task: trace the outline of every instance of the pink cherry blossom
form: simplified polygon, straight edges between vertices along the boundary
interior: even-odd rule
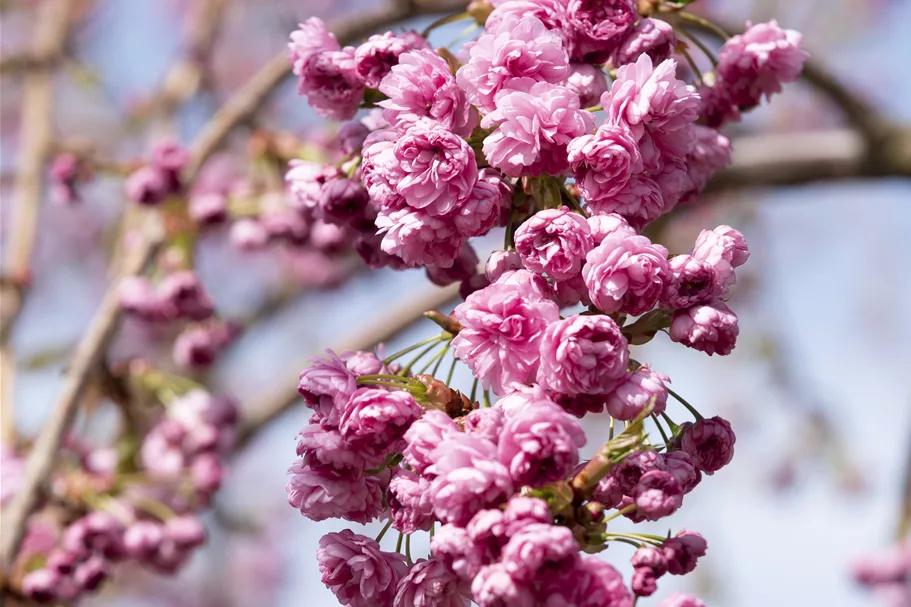
[[[653,64],[657,64],[671,57],[677,45],[677,39],[672,25],[666,21],[659,19],[644,18],[639,21],[615,50],[612,56],[612,64],[618,67],[635,62],[641,54],[647,54],[652,60]]]
[[[465,591],[458,579],[441,561],[434,559],[427,560],[419,559],[409,569],[407,573],[399,583],[392,607],[469,607],[469,601],[465,595]]]
[[[665,410],[668,394],[665,384],[671,382],[667,375],[652,370],[647,365],[643,365],[633,372],[628,374],[622,381],[606,398],[605,405],[611,416],[619,420],[629,421],[637,418],[647,406],[652,405],[652,413],[659,414]]]
[[[435,514],[441,521],[466,525],[476,512],[506,501],[512,493],[514,485],[508,469],[497,458],[497,448],[493,443],[474,434],[452,433],[447,435],[431,455],[433,463],[427,470],[428,474],[435,477],[432,482],[430,495]]]
[[[662,304],[667,307],[677,309],[685,309],[701,303],[705,303],[713,299],[716,291],[716,276],[714,267],[709,263],[696,258],[690,255],[679,255],[670,259],[668,263],[669,273],[664,292],[661,298]]]
[[[683,575],[691,572],[696,568],[697,560],[705,555],[707,551],[707,543],[700,533],[684,530],[677,533],[675,537],[665,540],[661,546],[667,559],[668,571],[673,575]]]
[[[497,394],[505,394],[509,385],[526,383],[536,376],[540,355],[539,347],[545,327],[559,318],[559,309],[554,302],[544,298],[529,277],[527,282],[497,282],[470,295],[465,302],[456,307],[454,317],[463,327],[451,343],[455,353],[469,367],[485,388],[490,388]],[[519,269],[514,275],[531,273]]]
[[[340,421],[341,434],[349,444],[366,452],[380,454],[398,450],[404,447],[403,437],[410,425],[419,418],[423,410],[408,392],[400,391],[390,391],[378,388],[361,388],[352,394],[344,405]]]
[[[558,176],[568,168],[566,147],[573,139],[589,132],[593,127],[593,116],[588,112],[580,109],[580,98],[570,89],[545,82],[540,82],[519,90],[506,91],[498,97],[495,110],[486,115],[480,125],[486,129],[497,128],[484,139],[483,151],[489,163],[511,177],[518,177],[522,175],[537,175],[544,172]]]
[[[621,312],[638,316],[654,307],[663,291],[667,276],[667,250],[661,245],[653,244],[645,236],[633,236],[618,232],[606,238],[587,255],[587,263],[583,270],[583,276],[593,304],[606,313]]]
[[[321,116],[339,121],[348,120],[354,117],[363,98],[364,90],[364,81],[356,71],[355,52],[354,47],[346,47],[340,50],[323,51],[313,54],[303,64],[299,73],[298,89],[300,94],[307,96],[309,103]]]
[[[548,30],[540,20],[533,16],[521,17],[509,16],[475,41],[467,43],[458,54],[463,65],[456,74],[457,83],[465,92],[470,102],[486,113],[496,110],[495,99],[500,91],[515,88],[515,80],[522,79],[524,87],[536,82],[561,83],[569,73],[568,58],[563,46],[562,36],[558,33]]]
[[[604,71],[598,66],[586,63],[572,63],[570,67],[570,71],[564,85],[579,95],[581,108],[589,108],[595,106],[599,103],[601,97],[608,89],[608,82]]]
[[[363,78],[366,85],[371,88],[377,88],[383,79],[397,63],[400,55],[410,50],[429,48],[427,41],[416,32],[406,32],[402,34],[395,34],[390,31],[383,34],[373,35],[357,48],[355,55],[357,73]]]
[[[394,529],[409,534],[419,530],[428,531],[433,523],[433,507],[430,500],[429,487],[429,481],[404,468],[397,468],[390,481],[387,493],[387,498]]]
[[[311,520],[320,521],[330,518],[342,518],[353,522],[366,523],[378,517],[382,510],[382,489],[376,477],[354,477],[349,474],[342,474],[324,469],[314,469],[307,466],[302,462],[296,462],[289,470],[291,477],[286,486],[289,504]]]
[[[579,275],[586,256],[593,246],[590,228],[584,217],[564,207],[560,209],[546,209],[538,212],[520,226],[515,233],[515,247],[522,260],[524,266],[531,271],[547,275],[556,280],[567,280]]]
[[[498,447],[498,457],[509,469],[510,474],[517,485],[539,486],[561,479],[575,467],[579,460],[579,449],[585,445],[585,435],[578,421],[555,404],[539,401],[507,416]]]
[[[579,189],[586,201],[590,203],[595,202],[608,201],[622,191],[633,174],[642,171],[641,154],[630,130],[623,125],[604,124],[592,135],[584,135],[572,141],[568,148],[568,159]]]
[[[781,29],[776,20],[765,23],[753,24],[748,22],[744,33],[733,37],[725,43],[719,53],[717,73],[720,81],[718,85],[725,89],[731,102],[736,106],[749,107],[757,105],[764,95],[767,99],[773,94],[781,92],[781,84],[797,81],[809,54],[802,50],[802,36],[798,31]]]
[[[443,440],[445,436],[460,431],[452,419],[442,411],[434,409],[430,409],[406,431],[404,438],[406,443],[403,453],[405,462],[418,473],[423,475],[427,474],[427,470],[433,462],[431,455],[433,451]]]
[[[407,570],[404,556],[398,553],[384,552],[374,540],[345,529],[338,533],[328,533],[320,539],[317,555],[322,582],[330,589],[342,605],[353,607],[376,607],[382,605],[392,605],[396,591],[396,587]]]
[[[619,45],[639,17],[635,0],[569,0],[567,4],[568,22],[574,30],[574,58],[585,59],[595,63],[603,63],[609,56],[611,51]]]
[[[681,449],[691,456],[696,467],[701,471],[710,475],[724,467],[732,460],[736,438],[729,422],[717,416],[712,418],[701,419],[693,424],[686,426],[681,439]]]
[[[299,28],[291,34],[288,46],[294,75],[300,76],[305,63],[312,55],[325,51],[339,51],[341,48],[335,36],[326,27],[322,19],[312,17],[306,21],[299,24]]]
[[[738,318],[721,300],[715,300],[706,304],[702,304],[683,310],[678,310],[673,314],[670,330],[671,339],[688,347],[705,352],[710,355],[728,355],[733,351],[739,331]]]
[[[429,118],[461,137],[469,136],[477,124],[477,114],[468,101],[463,91],[459,88],[447,62],[431,49],[417,49],[399,55],[399,62],[381,82],[378,89],[389,98],[379,103],[385,110],[383,115],[387,122],[400,131],[422,118]]]
[[[613,390],[625,376],[629,359],[628,344],[615,321],[605,315],[591,316],[572,316],[566,319],[557,321],[548,326],[541,342],[541,361],[537,380],[543,387],[562,394],[605,394]]]

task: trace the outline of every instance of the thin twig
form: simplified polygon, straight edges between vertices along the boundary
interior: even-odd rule
[[[458,292],[458,284],[442,289],[436,289],[414,299],[407,304],[394,310],[390,315],[373,320],[368,328],[342,341],[333,348],[337,352],[348,350],[367,350],[379,343],[390,340],[413,324],[423,319],[423,312],[442,307],[456,299]],[[236,449],[240,450],[264,427],[293,407],[301,399],[296,389],[298,381],[290,381],[249,411],[240,424]],[[295,380],[300,369],[308,363],[303,360],[300,365],[287,371],[286,375],[289,379]]]
[[[53,73],[49,66],[43,66],[27,73],[21,100],[21,143],[18,153],[18,163],[13,193],[14,203],[4,270],[4,280],[0,294],[3,303],[0,312],[0,354],[5,360],[0,366],[0,382],[4,387],[0,399],[0,420],[4,440],[14,437],[13,410],[9,386],[12,382],[13,354],[9,346],[11,332],[22,308],[31,276],[30,264],[36,238],[42,190],[42,174],[52,146],[53,130]],[[73,4],[71,0],[49,0],[41,6],[35,31],[33,52],[40,56],[61,54],[66,43]]]
[[[82,396],[97,365],[103,358],[108,347],[116,332],[121,316],[118,294],[119,279],[110,285],[94,318],[77,347],[64,384],[62,395],[50,417],[45,423],[31,450],[22,484],[4,513],[2,538],[0,538],[0,560],[8,573],[23,536],[28,517],[40,501],[44,486],[48,481],[62,441],[72,424]],[[157,222],[150,222],[143,239],[126,264],[123,276],[139,274],[155,255],[163,239],[163,234]]]

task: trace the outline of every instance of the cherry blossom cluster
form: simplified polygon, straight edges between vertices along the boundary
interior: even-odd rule
[[[205,543],[206,531],[197,514],[208,505],[223,479],[223,459],[233,444],[237,412],[234,402],[196,388],[174,396],[179,389],[178,380],[146,370],[136,375],[145,375],[147,387],[160,395],[171,394],[160,417],[138,442],[102,447],[92,446],[71,438],[66,446],[65,461],[50,483],[51,493],[40,510],[32,516],[13,570],[22,596],[38,604],[72,602],[99,589],[117,568],[129,564],[146,566],[159,573],[172,574],[180,570],[195,549]],[[16,491],[25,469],[16,454],[3,450],[3,503]]]
[[[881,603],[885,607],[905,607],[911,604],[911,545],[905,540],[897,543],[876,553],[857,559],[853,566],[853,577],[857,583],[872,593]]]
[[[497,606],[554,605],[626,607],[656,591],[660,577],[690,573],[708,548],[703,537],[692,530],[663,535],[612,531],[608,523],[622,515],[637,524],[661,520],[679,510],[686,495],[732,460],[735,435],[726,419],[706,417],[668,387],[671,378],[634,358],[632,349],[665,332],[673,342],[710,354],[729,355],[739,334],[738,318],[726,303],[749,251],[742,233],[726,225],[700,232],[690,251],[674,255],[647,235],[650,223],[699,195],[713,175],[731,161],[731,145],[715,115],[732,120],[796,78],[806,57],[798,34],[772,23],[755,25],[724,43],[711,73],[689,75],[699,86],[683,81],[678,58],[693,66],[684,3],[569,0],[502,0],[489,4],[475,2],[469,13],[485,30],[454,54],[411,32],[375,35],[358,47],[342,47],[319,19],[309,19],[291,36],[290,53],[300,92],[321,116],[346,122],[346,159],[338,166],[294,162],[287,176],[290,189],[324,220],[336,222],[355,215],[362,242],[374,243],[371,266],[423,268],[436,285],[460,283],[463,301],[450,316],[427,313],[444,331],[389,357],[368,352],[330,353],[301,372],[299,391],[314,414],[301,433],[287,488],[289,503],[310,519],[340,518],[356,523],[387,521],[376,540],[347,530],[324,536],[317,555],[323,581],[345,606]],[[587,462],[579,453],[588,441],[579,419],[589,414],[610,416],[611,436]],[[615,542],[634,545],[632,581],[595,554]],[[482,268],[469,240],[504,227],[504,246]],[[418,531],[431,533],[429,558],[412,560],[409,537]],[[475,379],[469,395],[452,387],[453,369],[461,362]],[[664,601],[666,607],[701,606],[698,598],[680,594]],[[400,534],[396,551],[384,551],[380,543],[390,527]],[[670,395],[693,420],[675,423],[668,403]],[[338,204],[335,192],[358,192],[357,203]],[[444,380],[437,372],[450,351],[454,360]],[[356,113],[373,108],[368,125]]]

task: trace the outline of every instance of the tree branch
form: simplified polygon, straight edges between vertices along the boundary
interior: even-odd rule
[[[27,74],[21,100],[21,142],[18,152],[18,164],[13,193],[14,204],[4,275],[6,279],[0,287],[0,297],[3,303],[0,313],[0,354],[5,360],[0,366],[0,381],[3,385],[0,401],[0,415],[4,439],[12,438],[13,433],[11,396],[9,386],[13,364],[9,340],[12,328],[21,310],[31,276],[30,263],[36,237],[42,190],[42,174],[52,145],[53,129],[53,73],[49,67],[41,67]],[[61,54],[66,42],[73,3],[69,0],[49,0],[41,6],[34,36],[33,52],[38,55]]]
[[[191,182],[211,154],[218,149],[235,127],[252,117],[278,87],[291,73],[291,64],[286,50],[282,50],[246,82],[216,113],[200,133],[191,152],[191,161],[184,175],[185,181]],[[437,2],[424,2],[418,3],[407,0],[395,0],[380,12],[355,19],[348,17],[335,26],[330,27],[342,45],[347,45],[365,37],[378,29],[412,17],[440,10],[466,6],[467,2],[449,0],[441,4]]]
[[[38,504],[55,462],[61,443],[72,424],[82,395],[96,367],[103,357],[116,332],[121,316],[118,294],[119,280],[115,280],[106,291],[101,304],[87,331],[77,347],[64,384],[63,392],[50,418],[43,426],[31,450],[22,484],[4,513],[2,538],[0,536],[0,560],[6,573],[10,571],[25,530],[28,517]],[[142,236],[142,241],[126,263],[122,276],[137,275],[153,259],[163,240],[163,233],[157,222],[150,222]]]
[[[911,177],[911,128],[895,127],[888,143],[889,153],[871,155],[862,136],[853,130],[845,129],[794,134],[760,135],[742,137],[733,141],[733,164],[715,176],[708,185],[706,192],[715,192],[748,187],[785,186],[837,180],[890,177]]]
[[[382,342],[388,341],[421,319],[424,312],[445,306],[457,298],[459,284],[440,289],[436,288],[412,300],[406,305],[395,310],[386,317],[374,320],[367,329],[343,340],[332,348],[338,352],[349,350],[367,350]],[[297,380],[289,381],[263,400],[261,404],[249,411],[239,425],[236,450],[241,450],[259,431],[289,410],[300,398],[297,389]],[[294,379],[309,359],[322,353],[315,353],[297,367],[288,371],[285,376]]]

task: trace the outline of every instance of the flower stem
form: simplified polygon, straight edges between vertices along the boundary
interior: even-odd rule
[[[421,34],[422,37],[427,38],[432,31],[445,25],[465,19],[470,18],[470,14],[466,12],[451,14],[440,18],[433,22],[425,28]]]
[[[682,34],[701,50],[716,69],[718,65],[718,61],[713,52],[696,36],[683,27],[679,28],[675,28],[675,30]]]
[[[677,400],[687,408],[694,417],[698,420],[705,419],[696,409],[680,396],[675,392],[669,388],[667,388],[668,393],[670,394]]]
[[[401,553],[404,535],[404,534],[400,532],[398,538],[396,546],[396,552],[397,552]]]
[[[435,377],[442,363],[445,358],[445,355],[449,352],[451,345],[450,343],[447,343],[444,349],[438,359],[431,373]]]
[[[606,523],[614,519],[637,510],[636,504],[629,504],[629,505],[619,510],[613,514],[605,518],[602,522]]]
[[[422,350],[401,370],[396,374],[405,377],[407,377],[412,367],[422,358],[438,346],[438,342],[431,342],[426,348]],[[435,359],[431,359],[429,364],[432,364]],[[426,370],[425,366],[424,370]]]
[[[438,341],[442,339],[442,335],[436,335],[406,348],[389,356],[382,361],[384,365],[387,365],[399,358],[425,345]]]
[[[445,344],[447,345],[443,348],[432,357],[420,371],[421,374],[425,373],[430,367],[436,363],[436,368],[438,368],[440,363],[445,355],[449,349],[449,344]],[[435,375],[435,369],[433,374]]]
[[[411,553],[411,544],[410,539],[412,535],[408,534],[405,539],[405,552],[408,564],[411,565],[413,564]]]
[[[668,437],[660,423],[658,416],[653,413],[652,416],[653,420],[659,431],[664,441],[665,445],[668,445],[670,441],[669,441]]]
[[[699,16],[686,12],[677,13],[681,19],[695,23],[712,32],[720,38],[726,41],[732,37],[721,28],[713,23]]]
[[[446,385],[451,386],[452,381],[457,362],[458,359],[454,357],[447,376]]]
[[[705,84],[701,74],[701,72],[697,64],[688,50],[684,49],[682,51],[683,55],[692,69],[697,80],[700,86],[705,86]]]
[[[375,541],[379,544],[393,523],[393,519],[390,519],[377,536]]]

